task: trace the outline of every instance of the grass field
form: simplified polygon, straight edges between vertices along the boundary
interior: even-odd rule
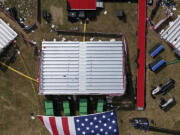
[[[44,96],[37,96],[37,84],[29,80],[24,78],[9,70],[5,72],[0,71],[0,107],[1,105],[0,114],[0,135],[47,135],[49,134],[38,119],[31,120],[31,113],[38,114],[45,114],[44,109]],[[178,69],[180,69],[180,64],[176,64],[174,65],[170,65],[157,74],[152,73],[151,71],[147,70],[146,75],[146,107],[145,111],[122,111],[124,110],[117,111],[118,121],[123,120],[123,123],[119,121],[119,130],[121,135],[161,135],[160,133],[156,133],[134,130],[128,122],[131,117],[146,117],[156,122],[156,126],[177,130],[180,129],[180,115],[179,117],[180,108],[179,104],[180,100],[180,89]],[[137,71],[135,61],[137,54],[137,39],[136,32],[137,34],[138,15],[137,13],[138,7],[137,3],[129,4],[125,2],[105,2],[105,9],[101,11],[96,21],[90,22],[87,26],[87,32],[110,32],[119,33],[123,32],[126,36],[128,42],[130,65],[132,75],[133,85],[135,85],[136,75]],[[151,86],[156,85],[167,81],[168,77],[170,77],[176,80],[175,88],[170,93],[176,98],[177,104],[173,109],[166,113],[160,110],[156,102],[152,99],[150,94]],[[47,10],[51,12],[53,17],[53,22],[57,29],[64,29],[69,30],[76,27],[81,31],[83,31],[83,25],[79,22],[71,24],[67,21],[66,0],[41,0],[42,6],[42,10]],[[19,37],[16,42],[21,54],[17,56],[15,63],[11,64],[12,67],[34,78],[37,78],[38,68],[38,57],[33,56],[33,47],[25,44]],[[20,27],[15,24],[1,13],[0,12],[0,17],[6,21],[19,33],[24,33],[25,37],[32,39],[37,42],[39,48],[40,48],[42,39],[49,40],[57,39],[55,40],[60,40],[64,37],[68,40],[77,40],[81,41],[83,37],[73,36],[56,35],[56,33],[51,32],[49,26],[42,19],[42,24],[38,24],[38,28],[34,33],[26,34],[22,31]],[[30,0],[26,0],[25,4],[22,7],[24,11],[32,12],[32,17],[27,17],[26,23],[29,24],[35,22],[35,0],[32,0],[32,4],[26,8],[26,4]],[[159,42],[159,40],[154,32],[150,30],[148,25],[147,52],[155,43]],[[173,52],[167,44],[163,42],[165,49],[164,53],[159,54],[167,61],[176,59]],[[127,22],[120,21],[116,16],[116,11],[122,8],[125,12],[127,18]],[[16,6],[21,16],[24,17],[27,15],[21,13],[18,8],[18,4],[23,0],[7,0],[7,5]],[[161,8],[160,11],[155,18],[156,21],[163,17],[163,11]],[[94,37],[94,40],[111,40],[108,38]],[[147,53],[147,64],[153,60]],[[103,14],[104,10],[108,11],[107,15]],[[91,37],[86,37],[87,41]],[[178,9],[176,14],[180,13]],[[24,67],[23,60],[25,64]]]

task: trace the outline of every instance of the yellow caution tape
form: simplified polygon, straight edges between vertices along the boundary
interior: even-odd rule
[[[23,73],[22,73],[19,71],[9,66],[2,62],[0,62],[0,64],[6,67],[12,71],[13,71],[18,74],[26,78],[38,83],[38,80],[34,79],[33,78],[28,76]]]

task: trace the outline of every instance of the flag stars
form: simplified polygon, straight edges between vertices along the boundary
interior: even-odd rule
[[[91,133],[94,133],[96,131],[92,130],[91,129]]]
[[[91,127],[94,123],[92,122],[90,122]]]
[[[86,123],[88,120],[86,117],[85,119]]]
[[[76,121],[78,124],[80,120],[78,119]]]
[[[111,122],[114,124],[117,122],[114,120]]]
[[[117,129],[112,130],[115,132],[117,132]]]
[[[105,135],[108,135],[108,132],[106,130]]]
[[[75,120],[76,131],[77,135],[117,135],[118,133],[117,125],[116,124],[117,122],[115,112],[111,112],[113,111],[105,113],[93,115],[88,116],[76,117]]]
[[[109,129],[112,129],[111,125],[110,127],[109,125]]]
[[[76,129],[79,131],[82,129],[78,128]]]

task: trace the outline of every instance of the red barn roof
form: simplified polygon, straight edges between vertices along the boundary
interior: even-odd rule
[[[68,0],[69,4],[71,10],[96,10],[96,0]]]

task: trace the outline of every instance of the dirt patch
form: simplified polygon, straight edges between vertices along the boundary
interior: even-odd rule
[[[63,9],[64,8],[60,7],[51,6],[50,10],[52,15],[52,21],[53,23],[63,25]]]

